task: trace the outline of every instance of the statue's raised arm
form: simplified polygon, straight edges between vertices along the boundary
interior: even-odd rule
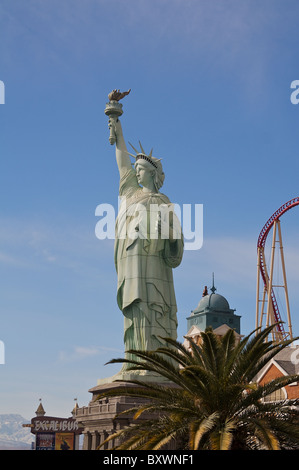
[[[116,145],[116,158],[119,170],[121,177],[128,169],[132,168],[130,159],[125,142],[123,135],[122,128],[119,118],[123,114],[122,105],[119,101],[129,94],[131,90],[125,92],[121,92],[118,90],[113,90],[108,96],[110,102],[106,104],[105,113],[109,118],[108,126],[110,130],[110,135],[109,140],[111,145]]]
[[[111,118],[109,120],[108,127],[111,129],[112,126],[116,139],[115,143],[116,145],[116,159],[119,171],[121,177],[127,170],[132,168],[132,166],[123,135],[122,128],[119,118],[115,119]]]

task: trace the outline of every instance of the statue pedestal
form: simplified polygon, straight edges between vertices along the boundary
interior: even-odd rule
[[[97,385],[89,390],[92,394],[92,399],[88,405],[77,409],[76,412],[75,419],[84,430],[83,450],[96,450],[99,445],[110,435],[116,431],[128,425],[133,417],[128,416],[115,418],[116,414],[126,410],[134,406],[135,404],[130,397],[110,397],[99,400],[97,398],[100,394],[112,388],[122,387],[125,384],[109,383],[102,385]],[[102,450],[106,450],[113,447],[113,443],[109,442]]]
[[[121,412],[145,403],[144,398],[135,398],[128,396],[109,397],[98,400],[98,396],[104,392],[111,389],[116,389],[124,386],[129,388],[136,387],[133,383],[120,383],[110,382],[93,387],[88,391],[92,393],[92,398],[88,405],[77,409],[74,417],[83,431],[84,438],[83,445],[83,450],[97,450],[98,446],[109,436],[117,431],[126,427],[133,421],[133,414],[128,414],[117,416]],[[111,441],[106,444],[99,450],[108,450],[113,448],[118,442]],[[154,418],[154,415],[144,413],[144,419],[149,419]]]
[[[116,381],[123,381],[121,385],[122,385],[124,381],[139,380],[145,382],[163,383],[168,384],[169,382],[161,376],[152,372],[146,371],[139,371],[137,372],[125,370],[121,370],[116,374],[112,376],[102,379],[98,379],[97,384],[98,386],[103,385],[115,384]]]

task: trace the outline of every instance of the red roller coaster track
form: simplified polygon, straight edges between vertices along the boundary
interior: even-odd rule
[[[259,236],[257,245],[259,257],[259,261],[260,273],[264,283],[266,290],[268,284],[266,267],[264,260],[263,251],[266,243],[267,237],[275,221],[279,220],[283,214],[299,204],[299,197],[295,197],[281,206],[268,220],[261,231]],[[280,313],[279,309],[273,288],[271,290],[271,298],[274,316],[275,320],[278,323],[277,328],[284,338],[286,335],[282,322]]]

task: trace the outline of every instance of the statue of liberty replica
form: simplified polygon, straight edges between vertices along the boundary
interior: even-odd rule
[[[134,153],[129,153],[126,146],[119,117],[123,114],[122,105],[119,101],[130,92],[112,91],[108,96],[109,100],[104,111],[109,118],[110,144],[115,145],[116,159],[119,171],[119,212],[116,220],[114,257],[117,274],[117,302],[124,319],[124,333],[125,361],[120,371],[112,377],[99,379],[96,386],[88,390],[94,395],[89,405],[77,409],[75,415],[76,420],[84,430],[83,450],[95,450],[107,437],[128,424],[132,418],[121,414],[137,405],[136,401],[125,394],[120,394],[121,382],[126,382],[126,386],[137,380],[159,382],[165,382],[158,374],[130,370],[130,361],[135,358],[131,350],[153,351],[164,345],[163,338],[177,339],[177,308],[173,280],[173,269],[181,264],[183,253],[183,238],[180,223],[175,214],[174,206],[164,194],[160,192],[165,177],[160,159],[153,156],[152,151],[146,153],[140,144],[140,151],[133,147]],[[109,397],[109,390],[116,391],[116,395]]]
[[[133,147],[134,154],[128,152],[119,118],[122,113],[122,105],[119,101],[130,92],[122,93],[118,90],[114,90],[108,95],[109,101],[106,105],[105,113],[109,116],[110,144],[115,145],[116,159],[120,175],[119,188],[120,205],[116,223],[114,257],[118,280],[117,287],[117,303],[124,316],[124,345],[127,359],[133,358],[126,352],[133,349],[152,351],[163,345],[163,338],[177,338],[177,310],[172,269],[180,265],[183,254],[183,238],[179,221],[175,214],[173,206],[167,196],[160,192],[165,177],[160,159],[153,157],[152,152],[146,153],[140,143],[140,151]],[[123,378],[128,377],[125,363],[121,372]]]

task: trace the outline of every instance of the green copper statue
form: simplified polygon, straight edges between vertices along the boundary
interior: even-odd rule
[[[173,206],[165,195],[159,192],[165,177],[160,160],[152,156],[152,151],[147,155],[140,143],[141,152],[134,149],[136,155],[128,153],[126,146],[119,117],[122,113],[122,106],[118,101],[130,92],[122,93],[115,90],[109,96],[110,101],[106,106],[105,112],[109,117],[110,143],[116,145],[116,159],[120,175],[119,194],[121,202],[116,222],[115,263],[118,277],[117,296],[118,305],[124,316],[124,336],[125,352],[131,349],[146,350],[154,350],[163,344],[161,337],[177,338],[177,309],[173,281],[172,269],[178,266],[181,262],[183,254],[183,238],[178,221],[173,210]],[[136,159],[133,166],[131,162],[130,155]]]

